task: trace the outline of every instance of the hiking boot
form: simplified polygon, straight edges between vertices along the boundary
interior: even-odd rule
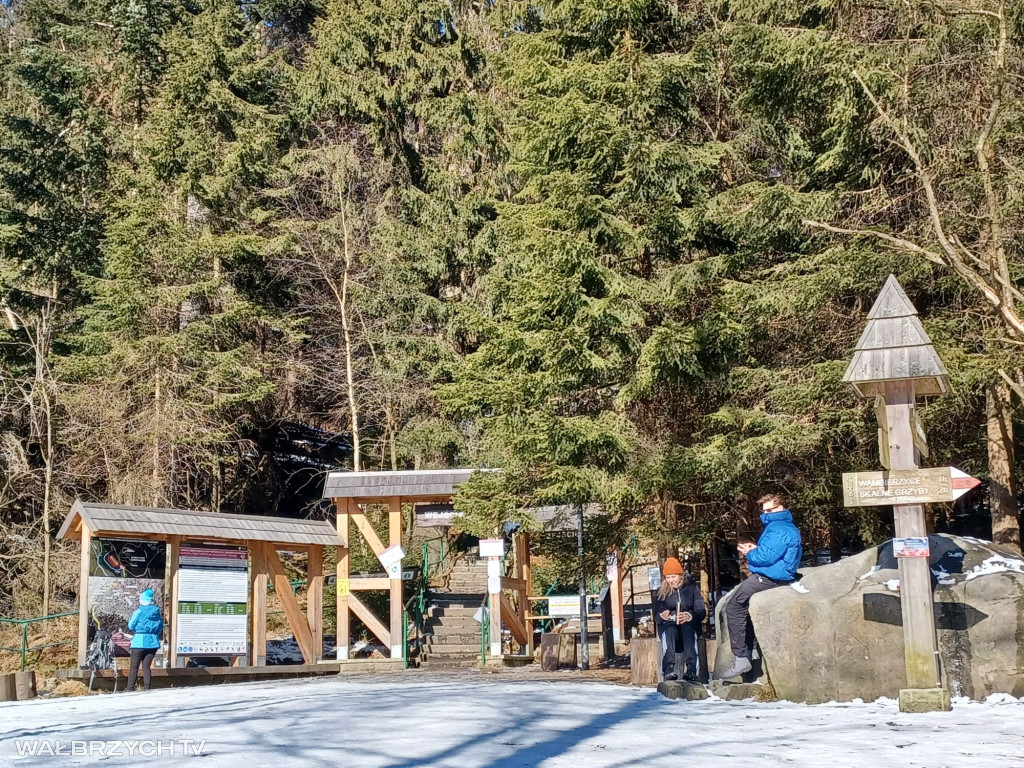
[[[698,682],[698,675],[691,673],[687,673],[683,675],[682,680],[687,682],[694,683]]]
[[[727,680],[738,677],[750,671],[752,667],[750,660],[744,657],[735,657],[734,661],[731,666],[721,674],[716,677],[721,680]]]
[[[669,672],[664,674],[664,681],[673,681],[678,680],[676,672]]]

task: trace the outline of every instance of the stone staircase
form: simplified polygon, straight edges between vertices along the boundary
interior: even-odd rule
[[[425,635],[420,665],[427,669],[461,668],[478,666],[480,661],[480,624],[473,617],[486,598],[487,572],[486,561],[478,558],[475,551],[470,551],[458,561],[451,571],[445,587],[431,589],[431,602],[425,623]]]

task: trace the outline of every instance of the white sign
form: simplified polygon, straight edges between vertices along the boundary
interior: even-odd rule
[[[662,579],[660,570],[657,566],[648,568],[648,574],[649,588],[652,592],[656,590],[661,586]]]
[[[216,547],[185,544],[181,546],[179,556],[176,652],[185,655],[238,655],[247,653],[248,561],[246,547]]]
[[[395,544],[382,551],[378,557],[386,572],[389,578],[394,579],[398,579],[402,577],[402,560],[406,554],[403,548],[399,545]]]
[[[479,557],[502,557],[504,554],[504,539],[499,538],[495,539],[481,539],[479,542]]]
[[[497,559],[489,559],[487,562],[487,571],[488,577],[501,577],[501,561]]]
[[[500,576],[489,576],[487,581],[489,594],[494,594],[502,592],[501,582],[502,580]]]
[[[548,615],[554,617],[579,617],[580,613],[580,598],[578,594],[576,595],[552,595],[548,597]]]

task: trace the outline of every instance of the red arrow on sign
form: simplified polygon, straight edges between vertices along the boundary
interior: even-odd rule
[[[950,467],[951,479],[951,487],[953,491],[954,500],[959,498],[970,490],[981,484],[980,480],[954,467]]]

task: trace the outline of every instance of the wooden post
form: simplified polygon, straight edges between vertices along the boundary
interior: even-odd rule
[[[323,653],[323,545],[313,545],[308,548],[307,575],[307,594],[306,609],[307,619],[313,639],[314,661],[322,660]]]
[[[15,673],[0,673],[0,702],[10,702],[17,701],[17,690]]]
[[[488,569],[488,599],[489,621],[489,657],[496,658],[502,656],[501,576],[495,577],[490,576],[496,566],[500,573],[501,557],[490,557]]]
[[[78,666],[82,668],[87,667],[88,647],[89,599],[88,587],[91,556],[92,535],[84,521],[81,526],[81,549],[79,593],[78,597],[79,607]]]
[[[879,444],[881,464],[891,470],[913,470],[919,467],[918,452],[925,450],[924,437],[916,447],[913,421],[916,395],[942,395],[949,391],[948,375],[910,300],[894,276],[890,275],[867,315],[867,323],[855,348],[853,357],[843,377],[864,398],[884,396],[884,410],[876,400],[875,414],[879,424]],[[908,688],[900,690],[900,711],[933,711],[950,709],[949,691],[941,687],[929,560],[923,557],[901,557],[898,561],[905,655],[905,668]],[[924,506],[919,504],[894,504],[895,537],[928,537]]]
[[[181,536],[170,536],[168,540],[168,549],[169,605],[165,613],[168,618],[168,667],[177,668],[177,639],[178,605],[179,567]]]
[[[35,698],[37,694],[36,679],[36,673],[32,670],[24,670],[13,673],[15,678],[17,701],[27,700]]]
[[[402,625],[403,617],[402,567],[400,562],[397,577],[390,580],[390,621],[391,659],[402,658],[404,654]],[[391,497],[389,504],[389,546],[402,545],[402,528],[401,497]]]
[[[527,655],[533,657],[535,649],[533,620],[527,617],[532,614],[530,597],[532,592],[532,569],[530,547],[530,537],[528,533],[523,533],[521,537],[522,568],[520,577],[525,581],[526,587],[521,596],[521,619],[525,627],[527,635]]]
[[[938,653],[934,616],[930,567],[927,557],[898,558],[907,687],[913,689],[939,688]],[[914,383],[910,381],[894,381],[885,384],[885,392],[889,453],[892,470],[913,469],[918,468],[913,443],[912,421],[915,405]],[[928,537],[924,505],[894,505],[896,538]]]
[[[248,545],[251,568],[250,574],[252,599],[252,649],[250,662],[252,666],[264,666],[266,662],[267,598],[268,577],[267,569],[258,541]]]
[[[337,577],[336,589],[337,593],[336,616],[336,657],[338,661],[347,661],[349,657],[350,642],[351,638],[349,604],[349,585],[350,573],[349,558],[350,510],[353,503],[348,499],[337,500],[337,520],[336,525],[338,534],[345,546],[338,549],[336,573]]]
[[[662,658],[662,644],[658,637],[652,638],[633,638],[630,644],[630,655],[631,685],[653,685],[659,683]]]
[[[541,669],[544,671],[557,671],[558,667],[559,653],[559,643],[560,635],[552,633],[544,633],[541,637]]]
[[[607,576],[609,580],[609,586],[611,601],[613,640],[616,645],[625,641],[625,627],[622,583],[621,550],[615,548],[610,551],[610,559]]]

